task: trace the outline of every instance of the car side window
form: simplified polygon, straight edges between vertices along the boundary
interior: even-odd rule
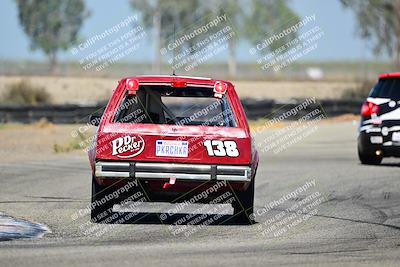
[[[116,112],[116,116],[114,122],[119,123],[145,123],[150,120],[148,116],[145,112],[145,110],[143,104],[137,96],[132,96],[126,95],[124,99]]]

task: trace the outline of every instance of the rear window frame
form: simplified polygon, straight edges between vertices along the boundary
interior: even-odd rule
[[[120,94],[118,94],[118,99],[113,106],[113,115],[108,117],[106,121],[107,124],[112,124],[125,126],[130,125],[138,125],[142,126],[151,125],[165,126],[186,127],[218,127],[223,129],[236,128],[241,128],[243,127],[238,117],[239,116],[235,106],[231,98],[232,96],[229,89],[224,95],[229,105],[234,118],[235,126],[230,126],[208,125],[188,125],[170,124],[164,123],[166,124],[148,123],[136,123],[116,122],[116,118],[119,116],[119,112],[115,112],[122,104],[125,100],[128,95],[128,91],[125,85],[122,89]],[[195,84],[190,84],[192,85],[187,87],[206,89],[213,91],[213,86],[205,86],[202,84],[197,85]],[[150,84],[153,85],[166,86],[165,82],[158,84]],[[150,86],[147,84],[140,84],[139,89],[144,86]]]
[[[380,98],[396,100],[396,101],[400,100],[400,78],[398,77],[389,77],[387,78],[383,78],[379,79],[378,83],[372,88],[370,93],[368,96],[368,97],[375,98]],[[392,93],[392,95],[391,96],[383,95],[385,96],[379,95],[383,92],[380,92],[383,90],[381,84],[385,82],[392,82],[390,93]],[[393,89],[397,87],[395,87],[395,82],[397,82],[399,86],[398,89]],[[397,95],[393,95],[394,90],[398,90]],[[380,87],[378,91],[378,86],[380,86]]]

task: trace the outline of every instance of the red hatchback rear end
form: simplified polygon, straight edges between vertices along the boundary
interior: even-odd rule
[[[127,78],[120,81],[101,118],[93,148],[89,153],[93,173],[92,192],[92,221],[98,222],[104,219],[107,212],[111,213],[113,205],[128,201],[139,201],[132,196],[143,196],[140,201],[148,201],[179,202],[190,200],[199,193],[202,197],[196,198],[196,202],[207,203],[227,192],[231,192],[233,197],[230,202],[234,209],[234,215],[238,218],[247,220],[253,211],[254,191],[254,179],[258,163],[258,155],[252,144],[252,139],[242,106],[232,84],[227,81],[218,81],[206,78],[170,76],[142,76]],[[96,118],[90,119],[96,122]]]

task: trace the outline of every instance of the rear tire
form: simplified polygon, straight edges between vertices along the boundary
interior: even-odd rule
[[[94,223],[101,223],[103,222],[112,215],[112,208],[114,204],[114,203],[113,199],[112,199],[108,201],[104,198],[113,191],[111,189],[105,186],[100,185],[97,183],[95,178],[93,176],[92,181],[92,187],[91,206],[92,204],[91,213],[91,222]]]
[[[255,223],[253,215],[254,205],[255,178],[254,176],[248,188],[244,191],[235,191],[235,201],[232,205],[234,209],[234,219],[242,223],[251,224]]]

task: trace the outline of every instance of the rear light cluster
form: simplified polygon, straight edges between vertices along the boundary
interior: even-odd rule
[[[363,103],[361,110],[361,115],[364,117],[368,117],[377,116],[379,113],[379,105],[377,105],[373,103],[367,101]]]
[[[228,84],[224,82],[220,81],[216,81],[213,88],[214,96],[218,98],[222,98],[223,95],[227,93],[228,88]],[[129,95],[134,97],[139,89],[139,81],[135,79],[126,79],[126,88],[128,92],[128,96]],[[188,85],[185,81],[176,80],[170,83],[172,88],[184,88],[188,86]]]
[[[222,96],[226,93],[228,86],[226,83],[220,81],[216,81],[218,82],[215,82],[214,87],[214,96],[218,98],[222,98]]]
[[[171,87],[176,88],[183,88],[187,87],[187,83],[183,81],[174,81],[171,83]]]
[[[126,82],[126,86],[128,91],[128,95],[132,96],[136,95],[136,93],[139,88],[139,82],[137,80],[133,79],[127,79]]]

